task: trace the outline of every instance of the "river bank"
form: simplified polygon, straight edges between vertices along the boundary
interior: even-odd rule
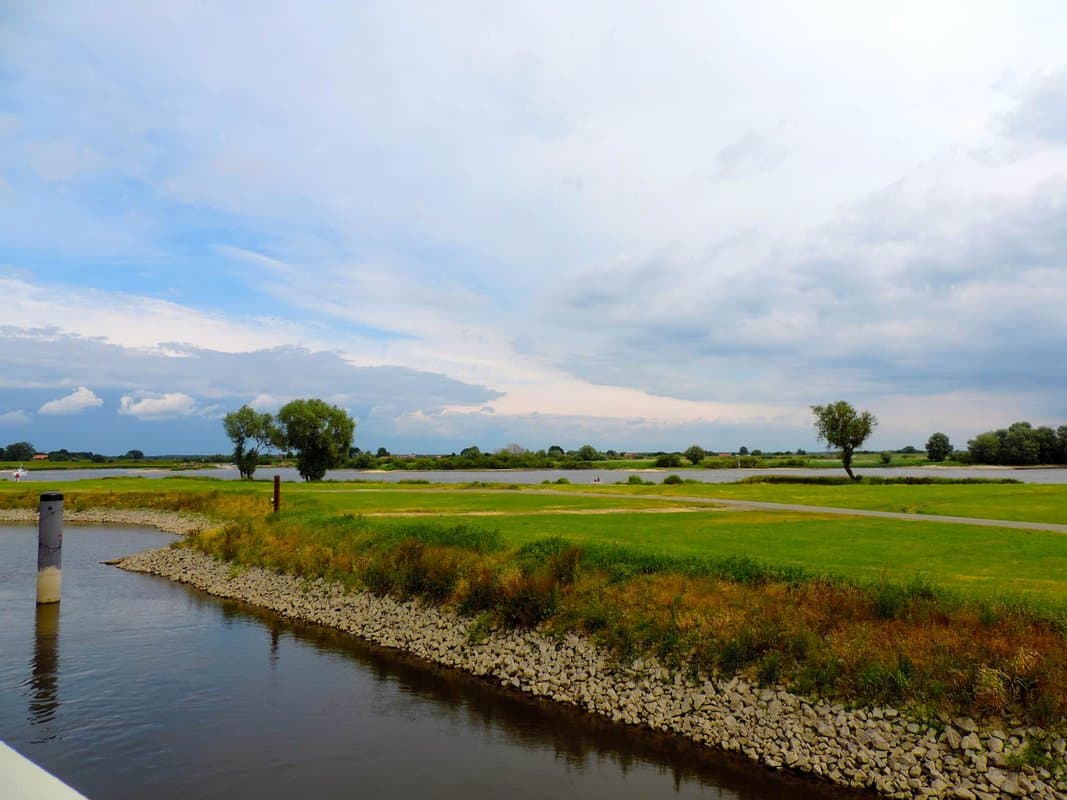
[[[896,798],[1064,798],[1063,770],[1067,741],[1037,728],[982,729],[968,717],[922,724],[889,707],[847,709],[843,704],[808,700],[781,689],[759,688],[741,680],[696,680],[667,670],[650,657],[620,665],[605,651],[576,635],[554,638],[534,631],[488,630],[447,609],[363,593],[348,593],[341,585],[283,575],[256,568],[240,568],[188,549],[167,548],[123,558],[120,567],[183,582],[209,593],[266,607],[285,616],[334,627],[384,646],[398,648],[432,662],[458,668],[515,689],[574,705],[617,721],[679,734],[706,745],[741,753],[774,769],[788,768],[846,786],[871,789]],[[1026,762],[1037,742],[1044,742],[1060,782],[1045,768]]]
[[[166,549],[128,557],[122,567],[183,582],[209,593],[258,605],[292,618],[330,626],[435,663],[455,667],[515,689],[576,706],[614,720],[678,734],[704,745],[740,753],[767,766],[815,775],[839,785],[873,789],[891,797],[1058,798],[1067,796],[1063,776],[1067,744],[1060,735],[1015,723],[982,729],[970,718],[912,721],[891,707],[846,708],[845,704],[813,701],[776,688],[759,688],[741,680],[698,680],[668,671],[651,658],[621,665],[610,654],[578,636],[553,637],[534,631],[496,630],[443,608],[345,590],[343,586],[236,566],[188,549]],[[142,509],[90,509],[66,512],[68,522],[148,526],[184,534],[218,525],[199,515]],[[35,522],[36,510],[0,510],[2,521]]]
[[[79,510],[64,508],[64,522],[76,524],[96,524],[119,525],[152,528],[168,533],[186,535],[200,531],[218,524],[206,516],[184,512],[180,513],[162,510],[144,509],[94,508]],[[0,522],[14,523],[37,524],[38,512],[36,508],[0,508]]]

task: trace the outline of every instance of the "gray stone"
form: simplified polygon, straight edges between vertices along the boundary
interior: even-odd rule
[[[962,738],[960,734],[953,728],[950,726],[945,728],[941,738],[941,741],[945,742],[951,749],[955,750],[959,749]]]

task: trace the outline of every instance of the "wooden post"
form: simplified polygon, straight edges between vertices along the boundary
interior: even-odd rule
[[[273,509],[274,513],[278,513],[280,505],[280,475],[274,475],[273,494]]]
[[[36,604],[59,603],[61,593],[61,561],[63,522],[63,494],[56,492],[45,492],[40,495],[38,533],[38,568],[36,588]]]

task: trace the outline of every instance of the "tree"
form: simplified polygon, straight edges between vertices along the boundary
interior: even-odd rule
[[[944,461],[948,456],[952,454],[953,449],[948,436],[941,432],[935,432],[929,438],[925,446],[927,456],[930,461],[937,462]]]
[[[144,460],[145,457],[143,451],[136,449],[131,449],[122,457],[131,460]]]
[[[663,453],[657,456],[654,462],[654,466],[668,468],[677,467],[681,465],[682,457],[682,453]]]
[[[323,478],[327,470],[339,466],[352,444],[355,423],[343,409],[316,398],[293,400],[278,411],[274,443],[278,446],[296,451],[298,472],[305,481],[317,481]]]
[[[1020,465],[1032,465],[1038,463],[1040,452],[1040,447],[1030,423],[1025,421],[1021,421],[1012,424],[1001,439],[1001,456],[1005,464]],[[1000,437],[1000,430],[996,433]]]
[[[4,449],[4,459],[10,461],[26,461],[32,459],[36,452],[36,448],[29,442],[23,441],[10,444]]]
[[[277,433],[272,416],[268,413],[258,413],[248,405],[244,405],[237,411],[228,413],[222,420],[227,435],[234,444],[233,458],[241,477],[251,480],[258,464],[259,452],[272,446],[277,437]]]
[[[579,461],[591,461],[600,460],[601,455],[600,454],[595,447],[590,444],[585,444],[579,448],[576,455]]]
[[[557,445],[553,445],[548,448],[547,455],[557,457],[565,455],[565,451],[561,446]]]
[[[973,439],[968,441],[968,450],[972,463],[981,464],[997,464],[1002,463],[1001,454],[1001,440],[995,432],[989,431],[978,435]]]
[[[687,449],[684,454],[687,459],[694,465],[698,465],[704,460],[707,455],[707,453],[705,449],[698,445],[694,444]]]
[[[810,406],[815,418],[815,427],[818,440],[826,442],[828,446],[839,448],[844,469],[851,479],[857,479],[851,468],[853,452],[870,436],[877,424],[877,418],[868,411],[858,412],[848,403],[843,400],[831,404]]]

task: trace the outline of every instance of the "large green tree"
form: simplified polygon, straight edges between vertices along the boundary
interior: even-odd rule
[[[4,459],[10,461],[24,461],[32,459],[36,452],[36,448],[29,442],[22,441],[9,444],[4,450]]]
[[[234,461],[242,478],[252,479],[257,466],[260,451],[271,447],[277,436],[277,431],[271,414],[257,412],[247,404],[236,411],[226,414],[222,420],[227,435],[234,444]]]
[[[941,432],[934,432],[929,438],[925,446],[929,460],[935,462],[943,461],[952,454],[953,449],[948,436]]]
[[[851,479],[857,479],[851,468],[852,457],[855,450],[870,436],[877,424],[877,418],[868,411],[858,412],[846,401],[838,401],[830,404],[810,406],[815,418],[814,423],[818,439],[840,450],[844,469]]]
[[[685,457],[694,465],[698,465],[703,462],[707,455],[707,451],[699,445],[693,444],[684,453]]]
[[[298,471],[305,481],[317,481],[323,478],[327,470],[338,467],[348,453],[353,439],[355,424],[345,410],[316,398],[293,400],[280,409],[277,415],[277,430],[275,442],[279,447],[296,451]]]

